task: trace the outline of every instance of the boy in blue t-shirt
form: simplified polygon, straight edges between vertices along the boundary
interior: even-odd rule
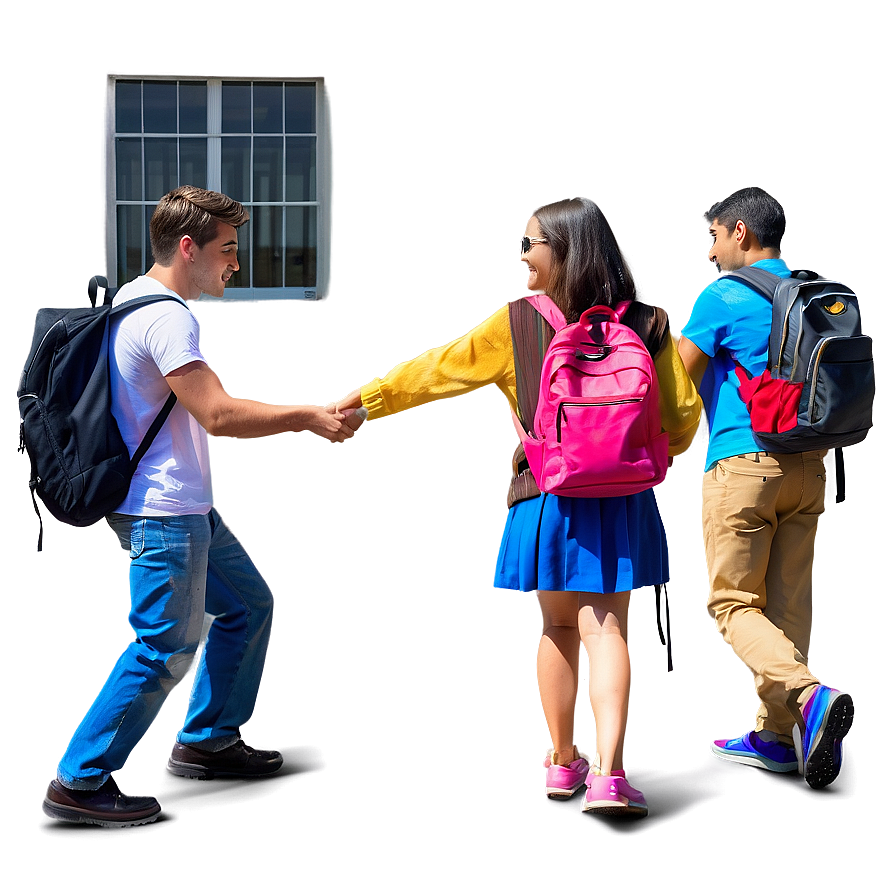
[[[760,702],[755,729],[738,738],[715,741],[712,750],[722,758],[779,772],[800,771],[812,788],[827,787],[838,775],[841,763],[841,742],[853,721],[852,697],[820,684],[807,667],[812,607],[812,567],[817,519],[824,509],[825,473],[822,450],[788,454],[765,452],[754,438],[747,409],[739,394],[735,360],[755,376],[766,367],[772,307],[764,297],[740,282],[722,277],[709,285],[698,298],[680,340],[679,353],[704,402],[709,425],[709,444],[703,484],[703,529],[710,585],[709,609],[721,634],[753,673]],[[760,188],[746,188],[713,205],[706,214],[713,242],[708,258],[723,273],[753,264],[785,278],[790,273],[779,254],[786,219],[780,204]]]

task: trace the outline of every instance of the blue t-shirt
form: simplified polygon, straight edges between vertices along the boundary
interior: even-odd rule
[[[772,312],[771,302],[744,284],[722,277],[705,288],[698,298],[682,334],[710,358],[699,390],[707,415],[709,427],[709,443],[705,470],[709,470],[722,458],[762,450],[753,435],[748,411],[738,393],[739,385],[733,357],[755,377],[766,367]],[[754,265],[781,276],[788,276],[790,271],[781,259],[764,259]]]

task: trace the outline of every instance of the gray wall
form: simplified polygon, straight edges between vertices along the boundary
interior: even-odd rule
[[[884,892],[893,890],[893,656],[894,8],[891,2],[290,2],[7,2],[0,7],[0,286],[2,294],[2,881],[6,893],[555,893]],[[299,437],[214,445],[217,502],[279,595],[277,626],[250,740],[284,748],[294,771],[260,790],[189,790],[165,782],[161,769],[184,702],[177,694],[119,779],[129,787],[161,793],[171,813],[166,823],[129,833],[53,831],[39,822],[39,796],[69,735],[128,635],[124,562],[105,527],[79,533],[52,526],[40,556],[14,439],[13,396],[38,306],[76,304],[88,275],[105,269],[103,100],[108,73],[214,76],[325,75],[332,96],[334,277],[329,300],[300,306],[201,307],[204,347],[231,392],[276,401],[326,401],[416,352],[461,334],[523,288],[515,247],[531,207],[548,197],[588,193],[609,212],[646,295],[666,305],[680,328],[695,293],[712,278],[701,211],[710,201],[744,183],[764,183],[790,211],[786,259],[840,276],[859,290],[880,365],[878,421],[871,438],[852,454],[850,501],[822,522],[813,667],[823,679],[856,693],[858,717],[841,782],[823,797],[807,793],[799,782],[711,764],[707,740],[744,731],[753,711],[749,677],[721,642],[703,608],[705,585],[699,529],[699,448],[677,466],[662,495],[675,555],[677,672],[663,674],[646,595],[636,603],[632,639],[635,669],[628,766],[654,808],[641,834],[606,828],[539,797],[540,757],[546,741],[534,688],[535,611],[530,599],[502,595],[489,588],[513,433],[499,395],[487,392],[371,426],[341,449]],[[583,711],[582,742],[592,746]]]

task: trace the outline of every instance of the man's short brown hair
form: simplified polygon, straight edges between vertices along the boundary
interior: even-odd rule
[[[188,185],[184,185],[172,190],[161,199],[151,219],[150,226],[151,249],[155,262],[163,266],[169,265],[174,257],[180,240],[185,235],[190,236],[200,249],[216,237],[219,222],[238,228],[248,220],[249,214],[241,204],[223,194]]]

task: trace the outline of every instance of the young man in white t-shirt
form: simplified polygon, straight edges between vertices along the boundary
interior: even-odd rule
[[[336,443],[352,437],[361,419],[345,416],[332,407],[272,405],[230,397],[199,350],[199,324],[185,303],[204,294],[221,297],[228,279],[239,269],[237,229],[249,219],[242,205],[224,195],[192,187],[181,187],[162,198],[150,224],[154,264],[147,274],[123,286],[114,299],[117,303],[147,295],[171,295],[171,300],[152,303],[117,318],[111,334],[113,411],[132,454],[172,391],[178,402],[136,470],[126,501],[107,519],[131,557],[131,622],[138,638],[127,647],[72,739],[44,800],[44,812],[61,821],[122,827],[154,821],[162,811],[155,798],[123,796],[112,779],[153,720],[169,691],[184,676],[197,650],[206,612],[214,617],[198,667],[184,728],[178,733],[168,766],[171,773],[190,778],[255,777],[275,773],[283,763],[279,752],[254,750],[242,741],[239,728],[252,714],[265,658],[273,609],[272,594],[246,553],[213,507],[207,434],[252,437],[305,429]]]

